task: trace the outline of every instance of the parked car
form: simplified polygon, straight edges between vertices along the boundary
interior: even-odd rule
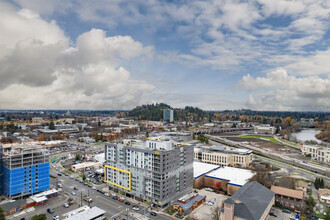
[[[60,173],[56,174],[59,176],[62,176],[62,174]]]
[[[96,190],[96,187],[94,186],[91,188],[94,190]]]
[[[110,194],[114,197],[117,196],[117,195],[113,193],[114,194]]]
[[[272,216],[277,217],[277,214],[273,212],[269,212],[269,215]]]
[[[68,209],[69,205],[68,203],[64,203],[63,205],[66,209],[67,207]]]
[[[74,187],[74,190],[78,190],[78,188],[76,187]]]
[[[111,195],[108,193],[103,194],[108,197]]]
[[[53,215],[53,220],[59,220],[61,218],[57,215],[55,215],[54,217]]]
[[[117,196],[113,196],[112,199],[117,200],[119,198]]]
[[[130,205],[130,202],[126,201],[125,202],[126,205]]]
[[[286,209],[283,209],[282,212],[285,213],[290,213],[290,210]]]
[[[71,193],[72,195],[76,195],[76,194],[73,190]]]
[[[47,211],[48,213],[53,214],[55,212],[50,208],[48,208]]]
[[[210,201],[206,202],[207,205],[212,206],[214,205],[214,201]]]
[[[155,216],[157,216],[157,213],[153,212],[150,212],[150,215]]]
[[[214,190],[210,188],[205,188],[206,191],[213,192]]]

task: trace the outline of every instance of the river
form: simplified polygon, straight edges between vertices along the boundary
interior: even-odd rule
[[[308,140],[313,140],[320,144],[321,142],[322,144],[322,141],[316,138],[315,135],[321,132],[319,131],[321,130],[311,129],[304,129],[299,132],[292,133],[293,136],[296,137],[297,141],[302,142],[304,142]]]

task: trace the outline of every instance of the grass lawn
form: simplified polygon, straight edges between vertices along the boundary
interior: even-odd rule
[[[101,143],[97,143],[94,145],[104,145],[104,142],[99,142]]]
[[[274,140],[276,139],[272,137],[268,137],[256,136],[240,136],[240,138],[251,138],[262,139],[266,139],[274,143],[279,144],[280,144],[280,142],[276,140]]]
[[[63,171],[68,174],[74,174],[74,172],[67,170]]]

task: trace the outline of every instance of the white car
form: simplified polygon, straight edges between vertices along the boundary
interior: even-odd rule
[[[108,197],[111,195],[108,193],[103,194]]]
[[[210,188],[205,188],[206,191],[213,192],[214,190]]]
[[[214,201],[210,201],[206,202],[207,205],[212,206],[214,205]]]
[[[64,203],[63,207],[64,206],[66,208],[70,207],[69,206],[69,204],[68,203]]]
[[[96,187],[94,186],[91,188],[94,190],[96,190]]]
[[[135,211],[139,211],[141,209],[139,207],[135,205],[134,207],[133,205],[132,209]]]
[[[114,197],[118,196],[115,194],[114,194],[110,194]]]
[[[57,215],[53,217],[53,220],[59,220],[60,217]]]
[[[72,191],[71,193],[72,195],[76,195],[76,193]]]

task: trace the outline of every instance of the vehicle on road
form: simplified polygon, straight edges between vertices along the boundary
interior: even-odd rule
[[[150,212],[150,215],[155,216],[157,216],[157,213],[153,212]]]
[[[140,208],[136,205],[135,205],[131,208],[135,211],[140,211]]]
[[[62,176],[62,174],[60,173],[56,174],[59,176]]]
[[[125,202],[126,205],[130,205],[130,202],[126,201]]]
[[[58,187],[61,188],[63,187],[61,183],[58,183]]]
[[[63,205],[66,209],[67,207],[68,209],[69,205],[68,203],[64,203]]]
[[[96,190],[96,187],[94,186],[91,188],[94,190]]]
[[[91,203],[92,202],[92,198],[88,196],[84,196],[84,198],[83,199],[88,202]]]
[[[123,202],[125,201],[125,198],[124,197],[120,197],[119,196],[118,201]]]
[[[47,211],[48,213],[53,214],[55,212],[50,208],[48,208]]]
[[[118,196],[114,193],[110,195],[114,196],[112,197]]]
[[[55,215],[54,217],[53,215],[53,220],[59,220],[61,218],[57,215]]]
[[[273,212],[269,212],[269,215],[272,216],[277,217],[277,214]]]
[[[72,195],[76,195],[76,194],[73,190],[71,193]]]
[[[78,190],[78,188],[76,187],[74,187],[74,190]]]
[[[117,200],[119,198],[117,196],[113,196],[112,199]]]
[[[103,194],[108,197],[111,195],[108,193]]]

